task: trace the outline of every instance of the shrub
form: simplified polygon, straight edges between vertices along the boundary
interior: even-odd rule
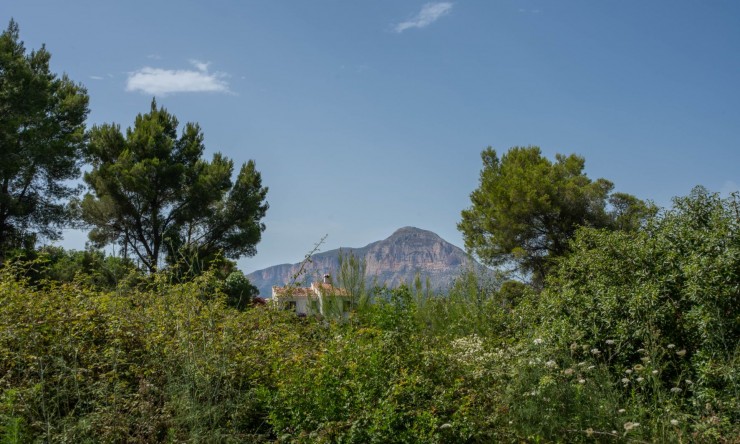
[[[612,374],[622,378],[623,372],[638,365],[660,376],[649,397],[665,407],[667,402],[695,418],[695,432],[712,436],[715,432],[728,437],[726,424],[737,424],[740,419],[738,372],[740,357],[740,220],[738,216],[738,202],[733,198],[723,200],[701,188],[696,188],[689,197],[675,199],[673,209],[653,218],[638,233],[608,232],[590,229],[580,229],[572,245],[573,254],[561,261],[542,298],[537,313],[541,321],[541,334],[566,349],[570,343],[601,351]]]

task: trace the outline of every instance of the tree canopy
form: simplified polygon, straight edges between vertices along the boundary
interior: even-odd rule
[[[88,113],[88,97],[85,89],[64,75],[60,78],[50,71],[49,64],[51,55],[43,45],[39,50],[28,53],[19,37],[19,26],[12,19],[8,27],[0,36],[0,160],[0,252],[19,247],[32,248],[38,236],[54,239],[60,238],[62,227],[69,221],[66,200],[76,193],[78,189],[65,183],[79,176],[79,162],[85,139],[85,120]]]
[[[171,263],[181,257],[205,259],[220,253],[229,258],[256,254],[256,247],[266,226],[261,222],[269,206],[265,201],[267,188],[261,186],[261,176],[252,160],[243,165],[232,183],[233,162],[219,153],[214,154],[210,162],[203,159],[204,137],[197,124],[187,123],[178,138],[178,120],[153,100],[150,112],[136,117],[133,128],[127,128],[125,136],[117,124],[98,125],[91,129],[87,157],[93,169],[83,176],[90,190],[81,203],[82,217],[92,228],[89,237],[96,246],[115,243],[121,246],[124,255],[132,254],[148,271],[155,271],[166,260]]]
[[[463,234],[466,247],[488,265],[515,264],[522,272],[531,273],[534,282],[542,282],[553,258],[565,255],[569,249],[569,241],[579,227],[635,229],[651,209],[634,196],[622,193],[611,193],[614,185],[606,179],[590,180],[584,172],[585,158],[572,154],[568,156],[558,154],[554,163],[543,156],[539,147],[512,147],[501,159],[493,148],[489,148],[482,152],[483,167],[478,188],[471,193],[472,207],[462,211],[462,221],[457,225]]]

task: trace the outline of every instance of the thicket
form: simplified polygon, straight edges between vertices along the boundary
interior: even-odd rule
[[[395,289],[378,287],[367,294],[359,290],[357,307],[348,320],[307,318],[263,307],[234,308],[227,304],[226,286],[213,269],[187,283],[162,273],[121,280],[108,289],[82,275],[58,281],[40,261],[5,263],[0,281],[0,442],[454,442],[736,442],[740,435],[738,395],[740,248],[738,202],[697,189],[691,196],[676,200],[674,208],[652,217],[632,235],[586,228],[577,233],[570,255],[559,261],[541,293],[521,284],[494,279],[486,282],[471,273],[462,275],[444,298],[426,291],[420,283]],[[344,271],[349,282],[359,265],[350,261]]]

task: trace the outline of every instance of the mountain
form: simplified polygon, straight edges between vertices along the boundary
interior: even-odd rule
[[[336,275],[340,251],[346,254],[351,253],[366,260],[366,279],[369,284],[375,279],[379,284],[386,284],[393,288],[404,282],[412,284],[418,272],[424,282],[428,277],[433,289],[446,289],[461,272],[471,265],[480,269],[481,265],[474,261],[461,249],[447,242],[433,232],[412,227],[405,227],[398,230],[386,239],[374,242],[362,248],[342,248],[315,254],[304,268],[305,274],[298,278],[299,282],[317,281],[325,274]],[[293,276],[300,270],[300,263],[277,265],[250,273],[247,277],[260,291],[261,297],[270,297],[273,285],[285,285],[293,281]]]

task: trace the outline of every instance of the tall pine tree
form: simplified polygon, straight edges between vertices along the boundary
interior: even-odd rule
[[[60,78],[51,72],[49,66],[50,54],[43,45],[39,50],[28,53],[19,37],[19,25],[11,19],[9,26],[0,36],[0,254],[14,248],[32,248],[39,236],[54,239],[61,237],[61,229],[70,219],[66,201],[78,191],[66,183],[80,176],[79,163],[85,140],[84,123],[88,113],[88,95],[81,85],[73,83],[65,74]]]
[[[179,256],[207,260],[219,253],[234,259],[244,255],[253,255],[265,226],[261,221],[269,207],[265,200],[268,188],[262,187],[260,174],[251,160],[242,166],[234,182],[232,182],[233,162],[220,154],[215,154],[210,162],[203,159],[204,137],[197,124],[187,123],[179,137],[177,133],[178,120],[153,100],[149,113],[137,115],[133,128],[128,128],[124,136],[119,125],[109,124],[92,127],[87,155],[93,169],[83,176],[90,190],[81,203],[82,217],[92,228],[89,238],[98,246],[115,243],[121,246],[124,254],[131,254],[151,273],[167,262],[175,262]]]
[[[479,187],[471,193],[471,207],[462,211],[462,220],[457,226],[463,235],[466,247],[488,265],[514,265],[521,271],[531,276],[534,284],[540,287],[554,259],[566,255],[570,250],[569,242],[579,227],[589,227],[624,230],[635,230],[655,209],[635,197],[624,193],[612,193],[613,184],[605,179],[590,180],[584,172],[585,158],[572,154],[568,156],[558,154],[554,163],[543,156],[539,147],[512,147],[500,159],[495,150],[488,148],[481,155],[483,162]]]

